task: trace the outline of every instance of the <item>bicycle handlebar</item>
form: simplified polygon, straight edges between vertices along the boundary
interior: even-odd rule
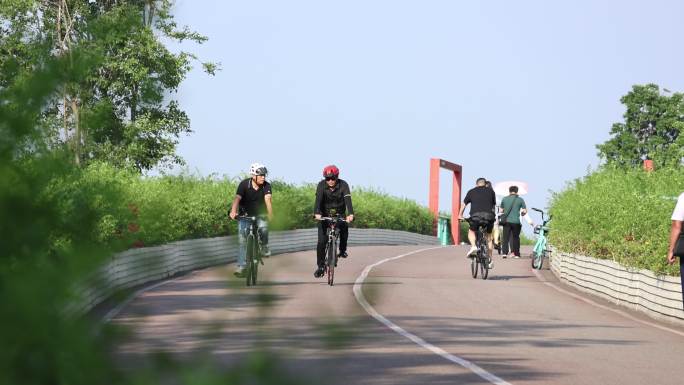
[[[253,221],[255,221],[258,219],[265,219],[268,217],[265,215],[250,216],[244,215],[240,215],[235,217],[235,220],[241,219],[245,219]]]
[[[319,218],[314,218],[315,220],[320,221],[332,221],[343,222],[347,222],[347,220],[342,218],[343,217],[323,217]]]

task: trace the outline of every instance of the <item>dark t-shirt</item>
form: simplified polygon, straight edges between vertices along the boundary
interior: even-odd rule
[[[526,209],[526,205],[523,199],[516,194],[512,194],[508,196],[503,198],[501,204],[501,208],[503,211],[503,213],[508,213],[507,218],[507,222],[516,224],[520,224],[520,215],[521,209]]]
[[[265,202],[265,195],[269,195],[272,194],[270,183],[266,182],[257,190],[252,187],[251,178],[242,181],[237,188],[236,195],[239,195],[241,198],[239,202],[239,214],[251,216],[264,215],[267,213]]]
[[[354,214],[349,186],[346,181],[339,179],[333,190],[328,186],[325,180],[323,180],[318,184],[316,192],[316,197],[314,209],[314,214],[321,214],[325,216],[336,215],[344,216],[347,211],[352,215]]]
[[[471,216],[476,213],[481,213],[486,212],[493,213],[496,203],[496,198],[494,190],[491,188],[483,186],[478,186],[468,191],[464,200],[464,205],[470,204],[470,214]]]

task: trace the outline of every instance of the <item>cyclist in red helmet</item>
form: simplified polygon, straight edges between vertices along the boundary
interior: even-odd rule
[[[339,179],[339,169],[334,165],[328,165],[323,170],[323,174],[324,180],[320,181],[317,187],[314,214],[315,218],[319,220],[322,216],[331,217],[340,216],[345,218],[349,224],[354,220],[354,215],[351,194],[349,186],[346,181]],[[327,240],[326,235],[326,223],[320,221],[318,231],[317,254],[317,268],[314,273],[315,278],[319,278],[323,276],[325,271],[325,249]],[[348,231],[347,223],[341,222],[339,226],[340,231],[339,258],[345,258],[348,256],[346,251],[347,247]]]

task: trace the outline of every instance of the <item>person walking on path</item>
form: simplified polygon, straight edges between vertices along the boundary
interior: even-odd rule
[[[500,221],[504,222],[503,229],[503,238],[502,251],[504,259],[509,255],[515,258],[520,258],[520,234],[522,226],[520,221],[520,217],[526,215],[527,211],[525,202],[518,194],[518,186],[510,186],[509,191],[510,195],[502,199],[500,210],[502,215]]]
[[[681,238],[682,224],[684,220],[684,192],[679,196],[671,218],[672,221],[671,228],[669,246],[667,259],[669,264],[673,264],[678,256],[680,257],[680,271],[683,299],[683,306],[684,304],[684,259],[681,255],[675,255],[675,249],[677,241]]]

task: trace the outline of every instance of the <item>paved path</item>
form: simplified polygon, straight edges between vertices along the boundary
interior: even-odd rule
[[[542,271],[541,279],[529,269],[529,259],[496,259],[488,281],[471,279],[463,247],[446,247],[419,252],[381,264],[372,269],[361,289],[370,306],[389,322],[446,354],[481,369],[480,375],[424,348],[371,317],[354,296],[354,283],[367,266],[388,258],[423,249],[428,246],[351,247],[349,260],[340,261],[334,288],[313,277],[314,251],[274,256],[266,261],[260,287],[247,289],[230,277],[231,267],[203,270],[169,282],[141,294],[114,319],[113,323],[131,326],[136,338],[122,346],[119,353],[124,361],[132,364],[151,351],[162,350],[183,357],[194,357],[203,350],[223,365],[235,365],[257,346],[281,355],[288,372],[303,379],[325,378],[326,383],[355,384],[488,384],[492,378],[514,384],[684,384],[684,368],[679,361],[684,355],[684,336],[648,326],[605,309],[595,307],[543,284],[542,280],[556,281],[549,271]]]

